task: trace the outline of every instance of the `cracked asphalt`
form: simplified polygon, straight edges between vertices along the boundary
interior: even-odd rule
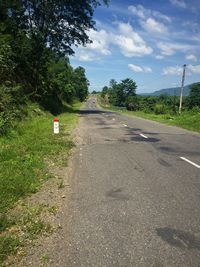
[[[76,151],[74,158],[74,174],[71,183],[71,194],[68,203],[63,211],[61,238],[56,242],[52,256],[52,266],[73,267],[103,267],[123,267],[136,266],[168,267],[177,266],[184,267],[189,266],[196,267],[200,266],[200,168],[200,135],[175,127],[168,126],[135,117],[129,117],[99,109],[96,104],[96,97],[91,97],[81,111]]]

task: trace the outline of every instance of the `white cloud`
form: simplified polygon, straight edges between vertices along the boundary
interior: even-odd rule
[[[149,67],[143,67],[136,65],[132,64],[128,64],[129,69],[133,71],[134,72],[141,72],[148,73],[152,72],[152,69]]]
[[[179,66],[169,66],[165,68],[164,68],[162,72],[163,75],[182,75],[183,71],[183,68]],[[193,65],[189,64],[191,65],[186,66],[186,75],[196,74],[200,74],[200,65]]]
[[[161,51],[161,55],[166,56],[170,56],[175,54],[177,50],[178,51],[183,52],[187,52],[193,48],[195,47],[191,45],[180,44],[178,43],[167,43],[159,42],[157,45],[157,46]]]
[[[90,51],[85,52],[87,51],[83,49],[81,49],[77,51],[75,55],[76,58],[80,61],[87,61],[87,62],[96,60],[100,60],[102,58],[98,56],[93,53],[88,52]]]
[[[87,61],[100,60],[102,56],[106,56],[111,54],[111,52],[109,48],[110,38],[109,34],[104,30],[97,31],[93,30],[91,30],[87,33],[91,41],[93,42],[84,47],[82,46],[77,49],[76,52],[75,56],[78,60],[83,61]]]
[[[187,66],[186,69],[187,70],[188,69],[191,73],[196,74],[200,74],[200,65],[191,65],[191,64]]]
[[[158,59],[163,59],[165,57],[162,55],[156,55],[155,58]]]
[[[128,8],[130,12],[139,18],[139,22],[143,29],[149,33],[154,34],[161,34],[165,35],[168,34],[168,27],[161,22],[162,20],[165,24],[171,22],[171,18],[157,11],[156,11],[149,9],[144,8],[142,5],[132,5],[128,7]]]
[[[93,42],[86,47],[89,49],[94,50],[99,52],[100,54],[105,55],[109,55],[111,53],[109,49],[108,50],[109,38],[109,34],[104,30],[97,31],[93,30],[91,30],[88,34],[90,39],[93,41]]]
[[[138,57],[151,54],[153,50],[152,49],[151,47],[147,46],[145,42],[138,33],[135,32],[130,24],[124,23],[118,23],[119,35],[113,35],[112,41],[113,39],[114,44],[118,45],[123,55],[127,57],[131,57],[136,56]]]
[[[152,70],[150,67],[144,67],[144,71],[145,73],[149,73],[153,71]]]
[[[197,61],[197,57],[195,55],[192,54],[186,55],[185,59],[186,58],[188,60],[196,62]]]
[[[171,22],[171,18],[157,11],[149,9],[144,8],[142,5],[132,5],[128,7],[128,9],[131,13],[135,15],[141,19],[146,19],[150,17],[152,17],[163,20],[167,22]]]
[[[135,72],[143,72],[143,71],[142,67],[141,67],[137,65],[132,64],[128,64],[129,69],[130,69]]]
[[[99,60],[103,57],[111,54],[111,46],[117,46],[122,54],[127,57],[140,57],[151,54],[153,50],[150,46],[148,46],[142,38],[132,27],[129,23],[118,22],[117,24],[118,26],[115,33],[102,30],[99,31],[91,30],[88,33],[89,37],[93,42],[85,47],[81,46],[77,48],[75,56],[78,60],[83,61],[93,61]]]
[[[179,66],[169,66],[165,68],[164,68],[162,72],[163,75],[181,75],[183,72],[183,68]]]
[[[183,9],[187,8],[187,6],[184,0],[170,0],[171,4],[181,8],[185,8]]]
[[[157,21],[153,18],[148,18],[147,20],[143,21],[141,21],[141,25],[147,32],[161,34],[167,34],[168,32],[168,28],[162,23]]]

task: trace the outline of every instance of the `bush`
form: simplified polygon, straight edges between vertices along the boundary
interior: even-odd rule
[[[6,134],[10,128],[14,127],[18,120],[20,120],[25,114],[24,106],[25,102],[25,99],[23,95],[23,91],[21,87],[17,86],[15,87],[11,87],[1,86],[0,89],[0,135]]]
[[[198,106],[194,106],[191,111],[193,111],[191,112],[195,114],[199,113],[200,115],[200,107]]]
[[[131,96],[127,98],[126,102],[126,106],[127,110],[133,111],[137,111],[139,108],[139,101],[137,97],[135,96]]]
[[[163,104],[156,104],[154,108],[154,111],[156,115],[163,114],[167,113],[166,112],[166,106]]]

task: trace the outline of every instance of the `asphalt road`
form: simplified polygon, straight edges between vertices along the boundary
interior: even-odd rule
[[[71,198],[68,207],[70,214],[64,217],[63,241],[57,247],[57,254],[55,266],[68,267],[97,267],[104,266],[109,267],[150,266],[154,267],[191,266],[196,267],[200,266],[200,135],[181,129],[138,118],[125,116],[97,109],[95,98],[91,98],[81,112],[79,135],[76,156]]]

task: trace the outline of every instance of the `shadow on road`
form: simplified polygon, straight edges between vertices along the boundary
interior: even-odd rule
[[[81,110],[80,109],[79,114],[83,115],[96,114],[102,114],[103,113],[110,114],[110,112],[106,112],[101,110],[96,109],[98,110],[92,109],[84,109],[86,110]]]
[[[165,227],[163,228],[158,228],[156,229],[157,235],[161,237],[163,241],[164,241],[173,246],[181,248],[193,249],[197,249],[200,250],[200,240],[196,239],[193,235],[187,232],[181,230],[177,230],[172,228]]]
[[[139,136],[135,136],[130,138],[131,141],[142,142],[146,142],[155,143],[160,141],[160,139],[156,138],[152,138],[144,139],[143,137]]]

